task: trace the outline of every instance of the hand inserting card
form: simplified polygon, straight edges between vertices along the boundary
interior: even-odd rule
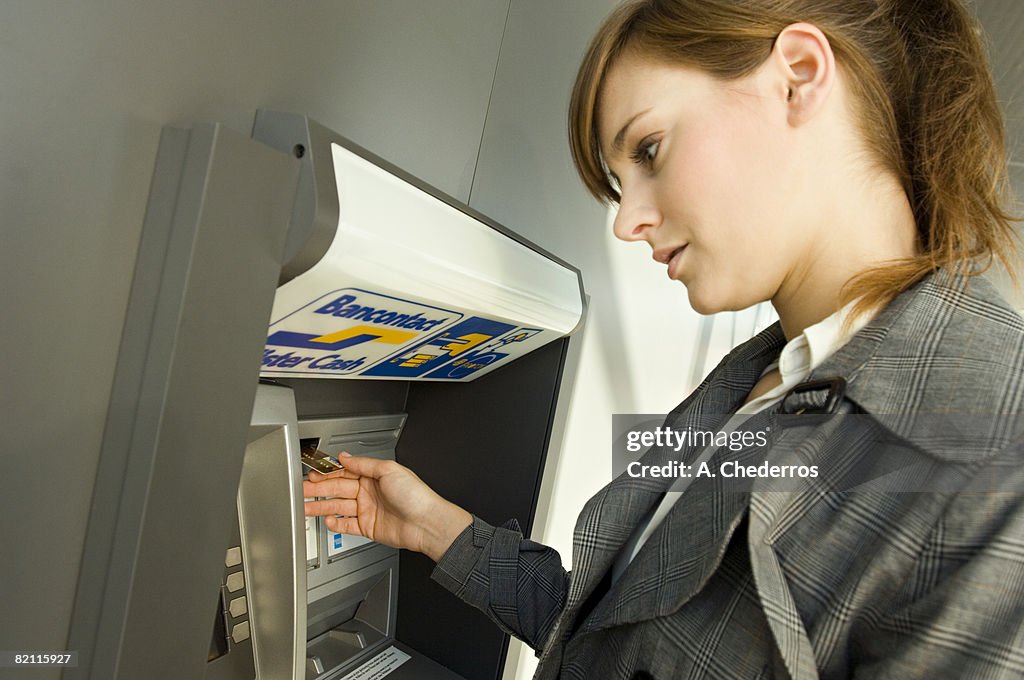
[[[300,457],[303,465],[322,474],[326,474],[343,469],[343,466],[328,454],[318,449],[314,446],[305,446],[301,448]]]

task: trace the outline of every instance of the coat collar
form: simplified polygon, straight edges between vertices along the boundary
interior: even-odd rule
[[[1024,385],[1024,322],[984,277],[963,277],[940,269],[894,299],[875,318],[808,376],[808,381],[841,376],[847,381],[846,397],[897,436],[942,460],[976,459],[993,454],[1024,433],[1024,403],[1019,396]],[[948,437],[938,436],[937,428],[948,428]],[[956,432],[969,433],[968,437],[955,437]]]

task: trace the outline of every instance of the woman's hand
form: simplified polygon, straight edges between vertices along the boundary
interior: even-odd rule
[[[469,513],[439,496],[409,469],[393,461],[366,457],[355,457],[343,452],[339,459],[345,469],[325,475],[310,470],[309,481],[303,482],[303,493],[306,498],[327,497],[327,500],[307,501],[305,505],[306,516],[324,515],[327,528],[340,533],[365,536],[374,541],[398,548],[405,548],[426,554],[435,561],[439,560],[452,542],[473,520]]]

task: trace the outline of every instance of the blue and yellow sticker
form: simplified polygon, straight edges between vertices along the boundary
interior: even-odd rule
[[[463,319],[462,313],[356,288],[347,288],[330,292],[292,312],[271,324],[262,362],[264,370],[302,374],[352,374],[360,372],[407,346]]]
[[[474,355],[477,349],[514,328],[511,324],[475,317],[471,317],[421,342],[414,345],[365,372],[366,376],[382,376],[408,378],[419,377],[453,360]]]
[[[345,288],[330,292],[271,323],[261,367],[264,373],[315,376],[356,376],[403,379],[464,380],[514,354],[524,354],[521,343],[541,333],[542,329],[517,327],[508,323],[476,316],[467,317],[460,312],[356,288]]]

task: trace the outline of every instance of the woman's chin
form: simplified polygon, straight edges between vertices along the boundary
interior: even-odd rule
[[[687,287],[688,298],[692,309],[702,315],[709,315],[729,311],[735,311],[745,309],[756,303],[756,300],[738,300],[714,291],[703,290],[696,286]]]
[[[725,310],[721,300],[712,295],[708,295],[706,291],[701,291],[698,287],[691,286],[687,288],[688,299],[693,310],[703,315],[711,315]]]

